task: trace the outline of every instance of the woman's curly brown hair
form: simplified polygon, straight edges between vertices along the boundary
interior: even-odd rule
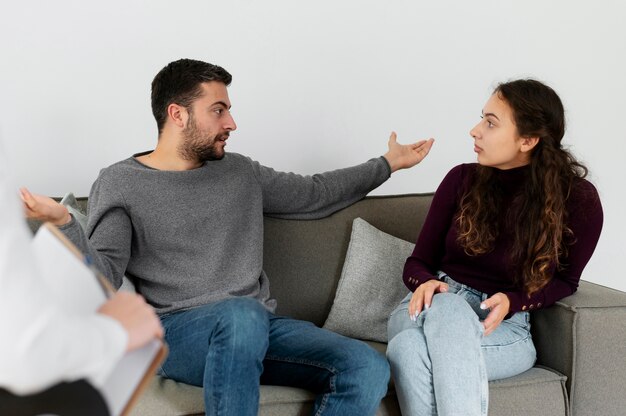
[[[559,261],[560,256],[567,254],[567,245],[573,241],[572,231],[567,227],[567,212],[565,207],[574,179],[587,176],[587,168],[575,159],[571,153],[561,147],[561,143],[565,130],[565,120],[562,102],[553,89],[535,80],[517,80],[500,84],[493,92],[511,107],[518,133],[522,138],[539,137],[539,142],[531,152],[530,175],[523,189],[510,206],[502,206],[502,188],[496,179],[495,168],[478,166],[471,183],[462,196],[457,218],[459,229],[458,241],[468,255],[480,255],[491,251],[502,224],[494,224],[494,220],[503,209],[508,209],[506,225],[513,227],[514,245],[510,257],[515,270],[515,281],[529,296],[543,288],[550,280],[554,269],[562,266]]]

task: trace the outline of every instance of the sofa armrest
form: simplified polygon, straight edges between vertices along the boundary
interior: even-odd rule
[[[563,299],[551,307],[534,312],[532,316],[533,338],[537,349],[538,363],[556,370],[567,376],[567,387],[572,415],[577,416],[601,414],[605,416],[622,415],[626,406],[626,293],[581,280],[578,291],[573,295]]]

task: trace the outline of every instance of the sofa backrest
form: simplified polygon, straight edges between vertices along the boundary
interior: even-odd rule
[[[325,322],[333,302],[335,293],[341,273],[350,238],[353,220],[359,217],[384,232],[414,243],[420,231],[431,202],[433,193],[368,197],[323,219],[313,220],[285,220],[267,217],[264,221],[264,269],[270,279],[270,293],[278,302],[277,313],[283,315],[310,321],[320,326]],[[77,199],[80,210],[86,212],[88,198],[82,197]],[[40,222],[28,220],[29,226],[34,232],[39,226]]]
[[[350,238],[353,220],[359,217],[384,232],[414,243],[421,229],[432,199],[432,194],[411,194],[407,195],[368,197],[323,219],[305,221],[301,220],[285,220],[266,217],[264,223],[264,269],[269,278],[271,295],[278,301],[277,313],[283,315],[310,321],[320,326],[325,322],[333,302]]]

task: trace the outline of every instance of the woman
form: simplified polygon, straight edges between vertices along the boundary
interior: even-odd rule
[[[530,333],[529,311],[547,307],[576,291],[581,273],[595,249],[603,222],[602,207],[595,187],[584,178],[588,170],[560,145],[565,131],[564,110],[558,95],[549,87],[535,80],[516,80],[498,86],[483,109],[482,119],[471,131],[478,163],[457,166],[448,173],[439,187],[413,252],[405,264],[403,280],[411,292],[391,314],[388,328],[390,340],[387,351],[403,415],[487,415],[488,381],[513,376],[534,366],[536,354]]]

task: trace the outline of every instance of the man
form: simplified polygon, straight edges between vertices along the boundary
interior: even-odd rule
[[[95,258],[100,269],[119,287],[125,272],[160,315],[171,352],[161,370],[164,376],[204,388],[206,415],[257,415],[260,383],[303,387],[319,393],[314,414],[335,415],[373,415],[388,386],[389,370],[385,358],[365,344],[318,328],[309,323],[274,315],[275,301],[270,298],[268,278],[262,270],[263,214],[283,218],[321,218],[360,199],[388,178],[392,171],[417,165],[429,152],[433,139],[410,145],[398,145],[392,133],[387,154],[357,166],[308,177],[274,171],[242,155],[224,152],[231,132],[236,129],[227,90],[232,78],[223,68],[203,62],[185,59],[170,63],[157,74],[152,84],[152,108],[160,134],[156,148],[112,165],[102,171],[91,189],[87,237],[62,206],[24,191],[23,198],[31,216],[43,217],[57,223],[70,239]]]
[[[0,343],[0,414],[13,415],[53,414],[72,415],[108,415],[107,406],[96,390],[106,379],[126,350],[131,350],[142,346],[156,337],[163,336],[163,329],[153,310],[138,294],[118,293],[100,307],[97,314],[79,315],[67,313],[57,299],[51,296],[38,269],[36,258],[31,247],[31,237],[21,214],[17,191],[9,179],[9,170],[0,144],[0,317],[0,332],[2,336]]]

